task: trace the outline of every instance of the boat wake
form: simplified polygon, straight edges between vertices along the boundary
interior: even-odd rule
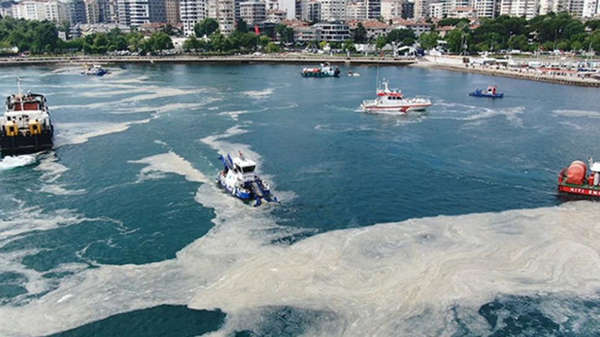
[[[596,111],[580,110],[553,110],[553,114],[556,116],[567,117],[586,118],[600,118],[600,112]]]
[[[0,171],[8,170],[20,167],[31,165],[37,161],[37,157],[34,155],[21,155],[19,156],[7,156],[3,157],[0,161]]]
[[[438,114],[436,112],[434,119],[450,119],[466,121],[469,126],[477,125],[487,120],[497,117],[505,117],[507,121],[516,127],[523,127],[523,121],[520,116],[525,112],[525,107],[521,106],[497,109],[488,108],[463,104],[440,102],[436,104],[436,108],[441,108],[442,113]]]
[[[275,89],[271,88],[266,88],[268,89],[245,91],[241,93],[245,95],[255,99],[265,99],[272,95]]]

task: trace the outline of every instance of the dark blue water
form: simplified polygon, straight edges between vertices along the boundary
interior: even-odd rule
[[[596,312],[600,243],[599,205],[585,202],[563,204],[556,194],[556,173],[573,160],[595,155],[600,117],[598,90],[426,69],[399,67],[344,67],[361,74],[358,78],[302,79],[297,65],[217,66],[168,65],[130,66],[102,78],[83,78],[77,68],[4,68],[0,93],[5,96],[15,91],[14,77],[23,76],[25,88],[47,95],[57,132],[55,152],[5,159],[0,162],[0,335],[37,336],[62,332],[60,336],[168,335],[192,336],[214,331],[222,335],[259,336],[340,335],[407,335],[504,336],[520,335],[585,336],[598,329]],[[282,203],[254,209],[222,193],[212,181],[219,168],[218,153],[241,151],[259,162],[259,170],[273,183]],[[398,116],[366,114],[357,110],[362,100],[373,97],[377,76],[388,79],[408,96],[427,96],[435,103],[427,112]],[[496,84],[506,95],[501,101],[467,97],[469,90]]]

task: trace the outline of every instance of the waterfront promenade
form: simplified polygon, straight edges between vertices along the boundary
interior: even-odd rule
[[[413,58],[367,57],[353,57],[321,55],[310,55],[296,54],[292,55],[280,54],[265,54],[261,55],[210,56],[190,55],[160,56],[71,56],[49,57],[16,57],[0,58],[0,66],[31,65],[65,64],[118,63],[205,63],[207,64],[214,63],[247,64],[256,63],[285,63],[298,64],[321,63],[328,62],[338,64],[343,63],[347,64],[382,65],[404,66],[412,64],[417,61]]]
[[[524,68],[516,69],[499,66],[490,66],[482,65],[464,64],[461,57],[451,57],[447,56],[441,57],[430,57],[428,56],[411,65],[413,66],[433,68],[461,72],[466,72],[494,76],[498,76],[537,81],[566,85],[582,86],[587,87],[600,87],[600,80],[592,78],[586,78],[580,77],[575,74],[563,71],[542,72],[538,70],[529,68]]]
[[[186,55],[160,56],[67,56],[45,57],[8,57],[0,58],[0,66],[45,65],[68,65],[145,63],[149,64],[170,63],[219,64],[257,64],[261,63],[274,64],[280,63],[285,64],[315,64],[329,62],[333,64],[371,65],[394,66],[412,66],[441,69],[453,71],[476,73],[485,75],[498,76],[568,85],[591,87],[600,87],[600,80],[592,78],[584,78],[560,72],[541,72],[531,69],[513,69],[495,66],[467,65],[462,62],[462,57],[430,57],[418,58],[401,57],[403,58],[356,56],[350,57],[338,55],[292,54],[280,54],[242,55],[220,56]]]

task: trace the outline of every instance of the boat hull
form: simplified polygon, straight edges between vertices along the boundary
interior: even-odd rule
[[[408,112],[415,111],[423,111],[432,105],[430,104],[416,104],[412,105],[387,106],[366,105],[362,105],[362,109],[367,112],[374,113],[399,113],[404,114]]]
[[[246,192],[241,189],[234,187],[228,185],[220,173],[217,179],[217,183],[232,195],[244,201],[258,200],[263,199],[270,201],[277,200],[271,194],[270,190],[264,189],[262,191],[263,195],[258,195],[253,192]]]
[[[600,187],[595,187],[588,185],[575,185],[560,183],[558,187],[559,192],[572,195],[582,196],[596,198],[600,198]]]
[[[340,75],[335,73],[333,74],[321,72],[303,72],[302,71],[301,76],[307,78],[311,77],[316,78],[337,77]]]
[[[497,94],[489,94],[474,92],[470,93],[469,92],[469,96],[476,97],[482,97],[495,99],[496,98],[503,98],[503,93]]]
[[[28,154],[52,149],[53,145],[53,132],[44,132],[38,135],[30,135],[28,136],[24,135],[12,136],[0,135],[0,152],[4,155],[11,155]]]

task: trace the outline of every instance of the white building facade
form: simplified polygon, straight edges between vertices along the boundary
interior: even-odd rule
[[[187,36],[194,34],[194,29],[195,25],[206,18],[206,0],[180,0],[180,21],[182,22],[184,33]]]

